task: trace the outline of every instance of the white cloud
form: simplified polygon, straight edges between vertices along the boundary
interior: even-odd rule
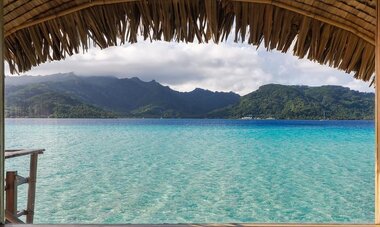
[[[374,88],[369,86],[369,82],[364,82],[353,78],[353,74],[348,74],[342,71],[330,67],[326,65],[322,65],[316,62],[311,61],[307,59],[300,59],[289,53],[284,54],[276,51],[267,52],[260,48],[259,51],[260,58],[264,59],[265,64],[261,67],[266,71],[273,73],[273,83],[303,85],[315,86],[326,85],[339,85],[351,88],[351,89],[368,92],[374,92]]]
[[[87,53],[75,55],[66,59],[65,61],[46,63],[36,67],[26,74],[31,75],[46,75],[61,72],[73,72],[77,74],[86,76],[95,75],[110,75],[123,78],[136,76],[147,81],[154,79],[177,90],[186,91],[192,90],[197,87],[220,91],[232,91],[242,94],[249,93],[264,84],[272,83],[289,84],[299,84],[315,86],[327,84],[342,85],[356,90],[367,91],[373,91],[369,84],[353,79],[352,76],[327,66],[323,66],[311,61],[297,58],[289,54],[283,54],[276,51],[268,52],[262,48],[256,51],[256,47],[243,44],[228,43],[214,44],[193,44],[158,42],[142,42],[135,44],[109,48],[102,50],[95,48],[90,49]]]

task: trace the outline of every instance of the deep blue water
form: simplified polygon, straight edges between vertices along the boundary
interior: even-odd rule
[[[374,121],[283,121],[271,120],[265,121],[225,120],[109,119],[105,120],[75,119],[6,119],[6,148],[45,148],[46,152],[39,158],[35,223],[193,223],[294,222],[331,223],[344,222],[365,223],[374,222]],[[6,169],[16,169],[22,174],[27,172],[28,161],[25,157],[6,161]],[[25,187],[21,186],[19,193],[21,197],[20,202],[25,203]],[[24,209],[24,204],[20,204],[20,209]]]

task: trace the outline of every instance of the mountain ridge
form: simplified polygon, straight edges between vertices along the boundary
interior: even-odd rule
[[[6,77],[6,117],[145,117],[158,118],[162,117],[169,118],[240,118],[244,117],[261,118],[296,119],[373,119],[374,113],[374,94],[370,93],[354,91],[344,87],[333,85],[328,85],[317,87],[311,87],[303,85],[290,85],[270,84],[264,85],[255,91],[243,96],[230,92],[214,92],[206,89],[198,88],[188,92],[179,92],[161,84],[154,80],[147,82],[143,81],[137,77],[119,79],[111,76],[96,76],[86,77],[78,76],[73,73],[34,77],[30,76],[16,77]]]
[[[333,85],[326,85],[318,87],[311,87],[303,85],[290,85],[269,84],[261,86],[258,90],[241,97],[239,104],[229,107],[214,111],[207,116],[214,117],[229,116],[229,118],[238,118],[242,117],[263,118],[290,119],[308,119],[312,120],[329,119],[343,120],[344,119],[350,120],[357,119],[374,119],[374,93],[361,92],[352,90],[345,87]]]
[[[136,77],[119,79],[115,77],[82,77],[71,74],[62,78],[54,75],[50,77],[43,78],[39,77],[34,80],[28,77],[29,81],[23,83],[12,81],[12,78],[7,78],[6,83],[6,96],[11,97],[17,94],[16,90],[30,89],[31,86],[43,86],[48,87],[50,91],[56,92],[62,95],[67,95],[75,98],[86,104],[101,108],[104,110],[113,112],[122,117],[199,117],[212,110],[239,102],[240,96],[231,92],[214,92],[198,88],[190,92],[180,92],[173,90],[168,86],[164,86],[153,80],[148,82],[145,82]]]

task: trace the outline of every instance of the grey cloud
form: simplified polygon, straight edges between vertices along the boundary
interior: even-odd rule
[[[329,84],[343,85],[357,90],[368,91],[374,91],[368,87],[368,83],[355,80],[349,75],[334,69],[305,60],[300,60],[290,54],[284,54],[274,51],[268,52],[261,47],[256,51],[256,47],[243,44],[228,43],[214,44],[193,44],[158,42],[151,43],[147,42],[140,42],[136,44],[99,50],[95,48],[90,49],[88,53],[76,55],[68,58],[64,61],[47,63],[33,69],[27,74],[36,75],[45,75],[60,72],[73,72],[79,75],[111,75],[119,77],[131,77],[136,76],[146,81],[155,80],[178,90],[187,91],[199,87],[211,90],[226,91],[233,91],[242,94],[248,93],[267,83],[318,85]]]

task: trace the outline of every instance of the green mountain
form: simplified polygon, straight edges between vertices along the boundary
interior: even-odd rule
[[[120,79],[113,77],[80,77],[73,74],[56,74],[58,75],[34,77],[29,76],[17,77],[6,77],[6,104],[8,117],[18,116],[37,117],[56,116],[52,103],[66,105],[71,103],[75,106],[79,105],[86,106],[86,108],[95,108],[100,112],[95,117],[99,116],[101,109],[103,114],[124,117],[204,117],[208,112],[238,103],[241,97],[234,93],[216,92],[200,89],[196,89],[190,92],[181,92],[175,91],[154,81],[144,82],[137,78],[125,79]],[[44,111],[26,111],[27,108],[37,107],[38,105],[43,107]],[[40,98],[44,96],[60,97],[59,102],[54,100]],[[77,113],[76,108],[73,115],[80,116],[81,112]]]
[[[57,75],[32,77],[33,76],[6,77],[6,117],[46,117],[69,118],[106,118],[113,117],[192,118],[240,118],[245,117],[287,119],[374,119],[374,94],[355,91],[339,86],[323,86],[319,87],[297,86],[291,86],[272,84],[264,85],[257,90],[247,95],[241,97],[235,93],[213,92],[197,88],[190,92],[178,92],[160,84],[155,81],[145,82],[137,78],[123,79],[112,77],[80,77],[73,74],[55,74]]]
[[[256,91],[242,97],[238,104],[209,113],[207,117],[221,118],[219,117],[235,118],[248,117],[266,119],[264,118],[287,119],[374,119],[374,94],[355,91],[339,86],[323,86],[319,87],[297,86],[289,86],[273,84],[269,84],[261,87]]]
[[[49,117],[54,118],[115,118],[117,115],[111,112],[102,110],[102,109],[82,102],[68,95],[60,94],[52,90],[47,86],[42,84],[42,85],[33,84],[28,86],[18,87],[7,87],[6,96],[6,117],[16,118],[17,117],[36,117],[45,118]]]

